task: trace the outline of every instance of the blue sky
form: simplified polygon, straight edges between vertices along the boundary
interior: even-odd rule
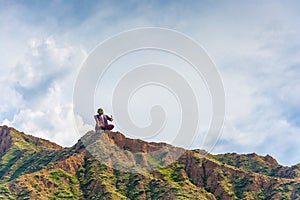
[[[73,127],[72,94],[77,75],[84,60],[88,55],[100,42],[117,33],[133,28],[153,26],[174,29],[190,36],[204,47],[216,64],[224,82],[226,97],[226,119],[220,140],[214,149],[215,153],[231,152],[246,153],[255,152],[263,155],[270,154],[287,166],[300,162],[300,105],[300,25],[299,1],[224,1],[220,2],[206,1],[140,1],[61,1],[2,1],[0,3],[0,52],[1,56],[0,81],[0,118],[1,124],[7,124],[28,133],[54,141],[62,145],[69,146],[78,140]]]

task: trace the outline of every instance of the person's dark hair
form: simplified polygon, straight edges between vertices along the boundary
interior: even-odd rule
[[[97,114],[103,114],[104,111],[103,108],[99,108],[97,112],[99,113]]]

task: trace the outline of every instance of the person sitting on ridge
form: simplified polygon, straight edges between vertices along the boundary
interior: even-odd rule
[[[96,132],[99,130],[112,130],[114,127],[114,125],[110,124],[109,125],[107,121],[110,120],[108,121],[113,121],[113,117],[112,114],[109,118],[109,116],[104,114],[104,110],[101,108],[99,108],[97,112],[98,112],[98,114],[94,116],[94,117],[96,121],[96,128],[95,126]]]

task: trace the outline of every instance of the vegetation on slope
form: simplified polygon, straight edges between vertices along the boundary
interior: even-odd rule
[[[187,150],[178,160],[165,167],[158,168],[153,171],[142,171],[138,173],[119,171],[101,162],[92,156],[80,141],[71,148],[63,148],[51,142],[23,134],[11,128],[5,127],[0,127],[0,148],[2,152],[0,156],[0,199],[300,199],[300,182],[298,174],[299,165],[291,167],[284,167],[278,164],[275,159],[268,156],[263,157],[255,154],[246,155],[230,154],[201,156],[198,150],[191,151]],[[109,132],[105,137],[112,147],[126,149],[126,155],[133,158],[131,165],[142,165],[146,168],[162,161],[160,157],[147,157],[147,152],[165,145],[161,143],[150,143],[126,138],[119,133]],[[124,156],[121,152],[115,156]]]

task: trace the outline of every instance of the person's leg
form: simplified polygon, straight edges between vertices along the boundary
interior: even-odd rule
[[[97,125],[96,124],[95,129],[96,133],[98,133],[101,129],[101,127]]]
[[[107,130],[112,130],[114,127],[114,125],[110,124],[109,123],[106,127]]]
[[[103,126],[97,126],[96,133],[101,133],[105,131],[105,127]]]

